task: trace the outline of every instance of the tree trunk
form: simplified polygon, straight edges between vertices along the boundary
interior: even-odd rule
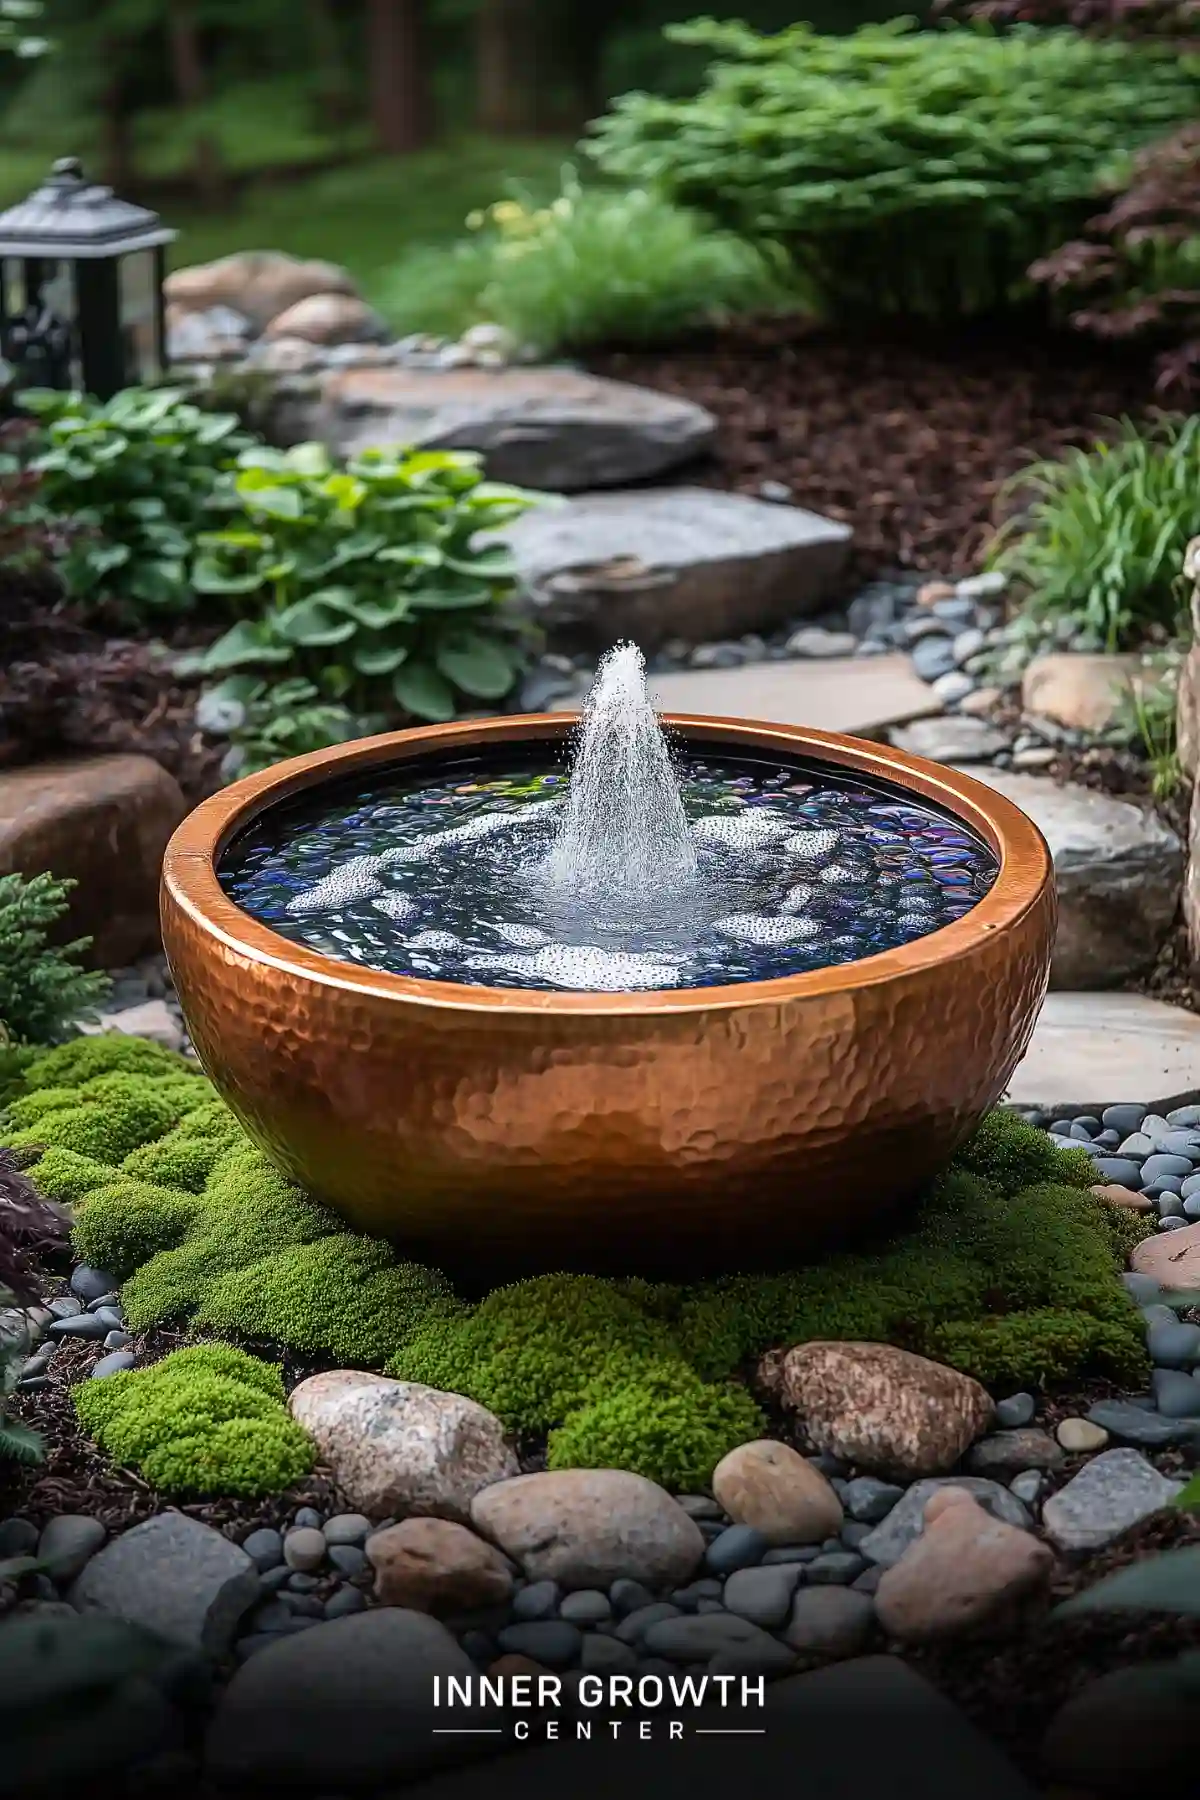
[[[326,128],[338,132],[344,131],[355,116],[356,108],[350,76],[341,36],[331,0],[307,0],[308,33],[312,59],[316,69],[316,94],[319,123]]]
[[[424,40],[423,0],[368,0],[367,33],[372,118],[379,147],[389,154],[405,154],[422,148],[429,140],[432,110],[429,97]]]
[[[106,76],[100,98],[101,115],[100,148],[102,180],[119,194],[131,190],[136,183],[131,119],[125,73],[125,45],[115,40],[106,40],[102,49]]]
[[[202,106],[208,97],[208,86],[194,4],[194,0],[171,0],[169,12],[169,39],[175,85],[179,100],[186,114]],[[223,201],[224,180],[218,144],[210,132],[199,131],[194,134],[192,146],[194,180],[198,194],[204,205],[217,210]]]
[[[536,128],[535,52],[536,48],[535,0],[478,0],[476,19],[476,66],[478,123],[482,130],[499,135],[522,135]]]

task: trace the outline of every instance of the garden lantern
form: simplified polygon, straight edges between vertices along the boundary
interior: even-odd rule
[[[56,161],[48,178],[32,195],[0,215],[0,350],[16,387],[51,387],[89,392],[104,401],[123,388],[156,380],[165,369],[163,289],[166,245],[176,236],[153,211],[118,199],[108,187],[89,181],[75,158]]]

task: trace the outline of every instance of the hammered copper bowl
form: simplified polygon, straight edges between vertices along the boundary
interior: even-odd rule
[[[267,807],[328,780],[420,759],[429,763],[518,746],[559,750],[573,719],[550,715],[473,721],[376,737],[298,758],[239,782],[204,803],[179,827],[166,852],[162,893],[163,941],[200,1062],[253,1139],[288,1174],[363,1230],[389,1236],[412,1257],[483,1276],[562,1269],[684,1272],[783,1265],[871,1224],[916,1194],[999,1098],[1026,1046],[1046,991],[1056,912],[1051,859],[1038,830],[1016,807],[965,775],[880,746],[806,729],[681,716],[667,721],[686,744],[821,761],[897,787],[953,813],[997,853],[1001,868],[991,892],[965,917],[904,947],[851,964],[759,983],[623,994],[490,989],[378,973],[295,946],[253,920],[223,894],[214,871],[230,838]]]

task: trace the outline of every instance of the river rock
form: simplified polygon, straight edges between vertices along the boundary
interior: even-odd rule
[[[1027,666],[1022,676],[1022,707],[1027,714],[1045,718],[1073,730],[1096,734],[1105,731],[1115,720],[1134,692],[1153,684],[1153,676],[1147,674],[1141,657],[1135,654],[1057,652],[1036,656]]]
[[[811,1342],[766,1359],[759,1372],[764,1384],[775,1392],[782,1404],[799,1415],[807,1436],[818,1449],[880,1475],[906,1477],[935,1474],[953,1467],[993,1418],[993,1401],[979,1383],[949,1368],[893,1346],[863,1342]]]
[[[1005,1480],[1028,1470],[1050,1471],[1059,1468],[1065,1460],[1063,1450],[1048,1433],[1038,1428],[1026,1427],[994,1433],[973,1445],[968,1460],[968,1466],[972,1474]]]
[[[713,1495],[733,1522],[754,1527],[773,1545],[819,1543],[839,1532],[843,1521],[843,1505],[826,1477],[795,1450],[775,1440],[763,1440],[735,1447],[717,1466],[712,1476]]]
[[[434,1678],[467,1678],[476,1672],[469,1658],[442,1624],[425,1613],[393,1607],[382,1607],[285,1636],[259,1651],[237,1670],[218,1702],[205,1747],[205,1770],[220,1785],[256,1792],[299,1789],[320,1792],[391,1788],[430,1768],[492,1745],[488,1738],[434,1736],[433,1727],[449,1716],[460,1729],[494,1727],[501,1722],[497,1714],[456,1707],[452,1715],[433,1709]]]
[[[1109,1450],[1093,1458],[1068,1483],[1043,1504],[1042,1523],[1048,1537],[1061,1550],[1071,1552],[1100,1550],[1138,1522],[1169,1506],[1185,1484],[1163,1476],[1139,1451],[1129,1447]]]
[[[670,639],[702,644],[762,631],[817,609],[844,565],[852,539],[849,528],[798,508],[769,504],[741,495],[688,486],[581,495],[559,507],[536,507],[502,531],[515,559],[525,600],[540,626],[556,640],[603,650],[628,638],[651,654]]]
[[[352,294],[324,292],[310,295],[297,301],[278,314],[268,323],[263,334],[265,338],[292,338],[326,346],[380,341],[388,332],[379,316],[364,301]]]
[[[857,1655],[865,1646],[874,1620],[874,1603],[871,1595],[835,1586],[800,1589],[794,1597],[790,1619],[782,1635],[790,1647],[806,1657],[837,1658]]]
[[[607,1588],[620,1577],[630,1578],[653,1590],[677,1587],[688,1581],[704,1556],[705,1540],[697,1525],[661,1487],[638,1475],[622,1471],[581,1469],[528,1474],[484,1488],[471,1506],[471,1523],[521,1566],[529,1580],[552,1579],[566,1589]]]
[[[376,1573],[375,1594],[381,1604],[440,1614],[468,1611],[508,1601],[514,1583],[510,1567],[499,1551],[462,1525],[438,1518],[410,1518],[374,1533],[367,1542],[367,1556]]]
[[[286,310],[313,295],[355,295],[356,287],[348,272],[337,264],[313,259],[300,259],[279,251],[238,252],[208,263],[177,269],[165,277],[164,298],[178,312],[201,311],[217,306],[228,307],[247,318],[258,332]]]
[[[355,1509],[373,1518],[410,1514],[439,1516],[467,1523],[472,1501],[482,1488],[516,1474],[520,1465],[505,1441],[502,1423],[484,1408],[463,1396],[356,1371],[336,1371],[312,1376],[295,1387],[288,1403],[293,1416],[313,1437],[324,1461],[333,1468],[340,1490]]]
[[[51,1565],[51,1573],[60,1583],[75,1579],[105,1542],[108,1534],[101,1520],[82,1514],[64,1514],[48,1518],[37,1542],[37,1555]]]
[[[984,719],[968,716],[947,715],[914,722],[891,733],[891,740],[896,747],[910,754],[941,763],[968,764],[987,762],[1009,748],[1010,740],[1004,733]]]
[[[994,1518],[966,1492],[948,1485],[926,1503],[923,1532],[883,1574],[875,1595],[875,1610],[886,1633],[902,1642],[921,1642],[961,1633],[1004,1613],[1047,1585],[1054,1569],[1054,1554],[1031,1534]]]
[[[1162,1288],[1187,1290],[1200,1288],[1200,1222],[1167,1234],[1149,1237],[1136,1244],[1130,1256],[1130,1266],[1133,1271],[1156,1280]]]
[[[1060,785],[1050,779],[972,765],[967,771],[1019,806],[1043,832],[1053,856],[1059,913],[1051,971],[1051,989],[1092,991],[1114,987],[1151,966],[1175,919],[1183,881],[1185,854],[1180,840],[1149,807],[1070,784]]]
[[[88,758],[66,758],[0,771],[0,873],[47,871],[77,884],[68,897],[68,910],[54,932],[55,942],[89,936],[93,941],[86,959],[97,968],[127,966],[159,946],[158,887],[163,851],[188,808],[176,780],[147,756],[107,755]]]
[[[142,1626],[181,1646],[219,1658],[228,1652],[242,1616],[259,1598],[259,1575],[251,1558],[215,1529],[176,1510],[161,1512],[126,1531],[90,1557],[67,1596],[78,1612],[103,1612]]]
[[[348,370],[325,378],[317,404],[299,395],[272,425],[282,441],[294,443],[319,437],[338,456],[383,443],[403,443],[426,449],[457,449],[481,452],[491,478],[553,493],[613,487],[653,478],[710,450],[716,435],[716,419],[696,403],[566,368],[536,367],[487,371],[471,368],[432,371],[407,368]]]
[[[1030,1529],[1032,1522],[1026,1507],[1007,1488],[992,1480],[973,1476],[952,1476],[919,1481],[910,1487],[884,1521],[859,1543],[859,1553],[881,1567],[892,1567],[922,1533],[927,1505],[936,1493],[950,1487],[964,1490],[992,1517],[1017,1529]]]

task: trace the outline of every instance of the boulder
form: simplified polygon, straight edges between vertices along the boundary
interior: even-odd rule
[[[244,355],[251,328],[250,321],[231,307],[219,305],[200,310],[185,307],[176,302],[168,304],[165,311],[167,362],[214,362],[236,360]]]
[[[152,759],[138,755],[110,755],[41,763],[0,771],[0,875],[16,872],[29,876],[46,871],[77,882],[58,932],[60,942],[86,935],[94,939],[86,960],[100,968],[127,966],[159,946],[158,897],[161,862],[168,840],[188,810],[178,783]]]
[[[367,1542],[367,1556],[376,1573],[375,1591],[380,1604],[442,1614],[469,1611],[508,1601],[514,1583],[510,1566],[502,1554],[462,1525],[438,1518],[411,1518],[373,1533]]]
[[[710,489],[675,487],[582,495],[559,506],[536,507],[499,533],[511,547],[526,603],[539,623],[554,640],[602,650],[630,638],[651,655],[672,637],[696,644],[768,630],[790,618],[817,609],[846,562],[852,536],[848,528],[805,511]]]
[[[819,1543],[840,1532],[844,1510],[836,1492],[822,1473],[789,1446],[771,1439],[741,1445],[727,1454],[716,1467],[712,1479],[714,1497],[733,1521],[756,1528],[773,1545]]]
[[[882,1476],[932,1476],[953,1467],[990,1422],[994,1411],[991,1398],[978,1382],[949,1368],[890,1345],[854,1342],[811,1342],[769,1357],[761,1368],[761,1378],[786,1408],[797,1413],[807,1437],[817,1448]]]
[[[569,492],[649,480],[710,450],[717,422],[695,403],[565,368],[420,370],[395,368],[343,371],[325,378],[316,401],[301,393],[280,407],[272,428],[279,441],[295,443],[318,437],[340,456],[378,445],[412,445],[420,448],[473,450],[483,454],[491,478],[549,492]]]
[[[519,1466],[497,1417],[464,1396],[357,1371],[335,1371],[312,1376],[295,1387],[288,1402],[293,1417],[309,1432],[351,1506],[372,1518],[411,1514],[441,1517],[467,1523],[473,1499],[481,1490],[516,1474]]]
[[[1167,1289],[1189,1290],[1200,1289],[1200,1222],[1173,1232],[1149,1236],[1135,1245],[1129,1258],[1132,1272],[1148,1276]]]
[[[1113,724],[1132,694],[1154,684],[1154,674],[1146,670],[1141,657],[1135,654],[1095,654],[1056,652],[1035,657],[1027,666],[1022,676],[1022,703],[1025,713],[1046,718],[1068,729],[1098,734]]]
[[[290,307],[313,295],[337,294],[356,295],[357,289],[346,269],[325,261],[300,259],[278,251],[238,252],[209,263],[184,268],[168,274],[164,286],[165,301],[180,310],[203,311],[216,306],[228,307],[248,318],[255,332],[262,332],[270,321]]]
[[[1019,806],[1043,832],[1053,856],[1059,904],[1058,928],[1051,970],[1051,989],[1091,991],[1115,987],[1152,965],[1177,915],[1184,874],[1184,849],[1178,838],[1149,807],[1068,784],[1060,786],[1047,778],[973,766],[967,771]]]
[[[651,1591],[686,1584],[704,1556],[705,1540],[694,1520],[663,1489],[641,1476],[623,1471],[579,1469],[523,1475],[488,1487],[477,1495],[471,1507],[471,1523],[516,1562],[530,1581],[549,1579],[568,1589],[606,1588],[622,1577],[643,1583]]]
[[[1030,1533],[993,1518],[967,1491],[950,1486],[931,1496],[925,1507],[925,1530],[883,1574],[875,1596],[875,1612],[886,1633],[904,1643],[929,1641],[969,1631],[1006,1613],[1048,1585],[1056,1563],[1052,1552]]]
[[[85,1035],[112,1032],[145,1038],[177,1052],[182,1051],[186,1042],[181,1022],[159,998],[112,1012],[99,1012],[94,1022],[83,1022],[79,1028]]]
[[[78,1612],[100,1612],[145,1627],[173,1643],[219,1658],[228,1653],[242,1616],[259,1599],[259,1574],[250,1556],[215,1529],[178,1511],[168,1510],[128,1530],[92,1555],[70,1588],[68,1599]]]
[[[379,341],[387,335],[387,328],[379,316],[362,300],[353,294],[324,292],[310,295],[287,307],[268,323],[263,334],[268,339],[300,339],[309,343],[328,346]]]

